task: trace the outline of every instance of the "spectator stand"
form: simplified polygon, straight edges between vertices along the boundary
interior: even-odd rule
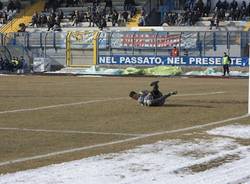
[[[61,0],[57,6],[53,6],[53,4],[46,4],[45,11],[39,13],[37,17],[38,21],[32,23],[28,30],[32,31],[33,30],[44,30],[45,27],[48,27],[48,31],[51,30],[55,30],[54,26],[60,30],[66,28],[71,28],[78,27],[76,28],[89,27],[97,27],[101,29],[108,27],[114,27],[119,26],[117,27],[125,26],[128,22],[135,14],[135,10],[142,7],[142,5],[145,1],[141,1],[133,8],[126,9],[124,5],[124,0],[114,0],[108,3],[101,1],[97,4],[90,1],[80,1],[75,4],[70,1],[72,3],[66,2],[68,1]],[[47,19],[42,25],[39,19],[40,16],[45,16]],[[52,24],[48,23],[48,17],[53,17]],[[54,20],[59,17],[59,13],[63,15],[59,19],[58,23]]]
[[[41,11],[43,6],[44,6],[44,2],[43,0],[39,0],[30,6],[28,6],[22,10],[21,11],[21,12],[16,15],[15,18],[2,27],[1,26],[0,32],[3,33],[17,32],[20,31],[20,27],[20,25],[24,25],[27,26],[31,21],[33,12],[37,11]],[[25,29],[22,29],[21,31],[25,31]]]
[[[181,26],[179,25],[188,26],[206,26],[211,28],[209,29],[224,27],[228,26],[235,27],[245,25],[247,31],[250,27],[250,22],[248,25],[247,22],[249,21],[250,13],[250,1],[247,2],[243,1],[235,1],[237,5],[235,5],[230,1],[221,1],[213,2],[213,5],[207,1],[201,0],[186,0],[185,3],[178,6],[178,1],[173,1],[169,0],[164,3],[159,9],[161,13],[162,22],[167,24],[169,26]],[[227,3],[227,5],[224,4]]]

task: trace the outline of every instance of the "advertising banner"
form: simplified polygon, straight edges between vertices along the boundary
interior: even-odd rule
[[[100,55],[99,57],[98,64],[103,65],[101,64],[118,65],[127,65],[148,66],[160,66],[158,65],[167,66],[208,66],[206,67],[213,66],[222,66],[222,57],[179,57],[157,56],[134,56],[120,55],[116,55],[110,56]],[[249,59],[250,58],[244,57],[245,58],[237,57],[231,57],[231,62],[230,66],[241,67],[248,67]]]
[[[187,48],[196,48],[197,44],[197,33],[174,33],[170,34],[167,32],[159,32],[158,34],[154,33],[131,32],[130,32],[116,32],[112,34],[111,41],[111,47],[120,49],[123,48],[142,48],[140,49],[147,48],[171,48],[174,46],[179,46]]]

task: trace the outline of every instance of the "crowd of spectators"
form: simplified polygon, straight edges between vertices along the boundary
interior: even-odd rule
[[[21,8],[21,4],[20,0],[11,0],[7,3],[9,4],[4,5],[0,0],[0,24],[5,24],[9,21],[13,19],[13,18],[16,14],[17,13],[19,12]]]
[[[219,26],[219,22],[224,21],[242,21],[246,20],[246,17],[250,17],[250,1],[248,5],[247,4],[244,0],[240,5],[236,0],[234,0],[230,3],[227,2],[227,0],[224,0],[223,2],[220,0],[218,0],[211,20],[210,28],[211,30],[213,25],[214,26],[217,28]]]
[[[177,25],[186,25],[190,26],[194,25],[197,21],[199,21],[201,17],[211,17],[210,22],[211,20],[211,26],[216,25],[214,26],[218,27],[220,21],[234,21],[245,20],[247,19],[245,18],[250,16],[250,1],[248,5],[244,0],[240,3],[239,3],[235,0],[229,3],[227,0],[218,0],[214,8],[211,7],[211,0],[210,1],[208,0],[206,4],[201,0],[186,0],[185,5],[183,11],[177,12],[166,12],[164,16],[164,23],[166,23],[170,26]]]
[[[45,5],[44,12],[40,13],[35,12],[32,17],[32,21],[31,26],[42,27],[46,27],[50,30],[61,30],[61,24],[64,20],[68,20],[72,23],[71,26],[79,26],[81,22],[88,22],[88,26],[92,27],[96,26],[101,29],[105,28],[107,26],[107,22],[112,22],[112,26],[120,26],[124,25],[128,22],[130,17],[133,17],[136,13],[136,4],[134,0],[124,0],[123,11],[119,13],[114,6],[112,0],[104,0],[104,6],[102,6],[101,0],[48,0]],[[69,7],[73,8],[72,13],[66,14],[59,8],[63,7]],[[87,10],[83,8],[79,10],[79,7],[86,7],[85,4],[87,3],[92,6],[88,6]],[[73,7],[77,7],[74,11]]]

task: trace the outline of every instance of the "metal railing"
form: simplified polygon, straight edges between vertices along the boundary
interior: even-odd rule
[[[102,55],[109,56],[117,55],[140,56],[169,56],[173,47],[177,47],[180,52],[180,56],[205,57],[221,57],[225,51],[229,53],[231,57],[249,57],[250,32],[240,32],[236,31],[226,32],[219,31],[197,32],[180,32],[153,31],[141,32],[137,31],[115,32],[100,32],[96,36],[96,46],[94,43],[94,32],[89,31],[84,33],[80,32],[75,33],[68,37],[66,36],[70,33],[64,32],[50,32],[28,33],[22,33],[0,34],[0,46],[9,48],[9,50],[16,50],[10,54],[17,57],[27,52],[30,57],[45,57],[56,63],[66,66],[70,57],[72,64],[79,65],[98,63],[98,56]],[[67,50],[70,51],[70,56],[66,56]],[[21,48],[23,49],[14,49],[15,47]]]

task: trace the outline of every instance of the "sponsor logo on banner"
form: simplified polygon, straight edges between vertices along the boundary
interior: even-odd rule
[[[103,65],[101,64],[122,65],[133,65],[142,66],[153,65],[157,66],[161,65],[170,66],[221,66],[222,64],[222,58],[220,57],[178,57],[156,56],[129,56],[118,55],[114,56],[99,56],[99,59],[98,64]],[[241,67],[248,67],[248,62],[249,58],[245,57],[244,58],[236,57],[232,57],[230,66]]]
[[[93,43],[95,32],[93,31],[86,31],[84,32],[72,32],[70,39],[71,44],[71,48],[76,49],[92,49],[93,47]],[[106,48],[107,40],[107,33],[105,32],[101,32],[98,39],[99,43],[99,48]]]

